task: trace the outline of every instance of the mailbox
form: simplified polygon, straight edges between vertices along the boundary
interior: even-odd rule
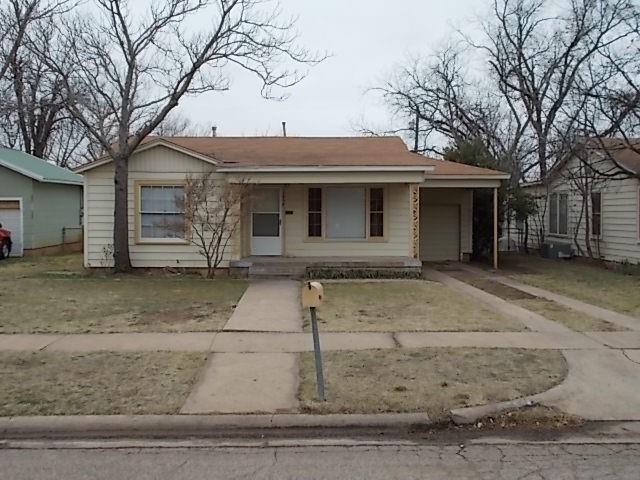
[[[323,293],[323,287],[321,283],[317,282],[307,282],[303,285],[302,290],[301,299],[303,308],[315,308],[320,306],[322,302],[324,294]]]

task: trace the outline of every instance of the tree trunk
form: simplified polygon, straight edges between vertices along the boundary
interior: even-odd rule
[[[114,267],[117,272],[126,272],[131,270],[131,265],[129,251],[128,210],[128,159],[123,157],[119,157],[114,158],[115,172],[114,180],[115,186],[114,219],[114,229],[113,233],[114,251]]]

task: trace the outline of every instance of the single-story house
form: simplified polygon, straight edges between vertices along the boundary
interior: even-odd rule
[[[252,201],[242,207],[240,229],[226,251],[225,267],[257,267],[259,263],[313,262],[326,265],[338,262],[351,262],[371,266],[419,266],[421,261],[467,260],[472,252],[472,230],[473,190],[479,188],[496,189],[508,175],[502,172],[434,159],[411,153],[400,137],[150,137],[139,147],[129,162],[129,236],[131,261],[134,267],[201,267],[205,264],[196,247],[160,228],[149,228],[156,215],[180,215],[169,199],[181,192],[188,174],[213,172],[220,182],[245,182],[253,185]],[[85,267],[111,266],[114,199],[114,168],[110,158],[106,157],[77,168],[85,177]]]
[[[629,143],[613,138],[589,139],[573,154],[557,164],[549,173],[546,182],[533,182],[523,185],[524,190],[538,198],[539,212],[529,219],[529,246],[542,248],[547,256],[555,257],[571,255],[584,256],[615,262],[640,263],[640,139],[632,139]]]
[[[20,151],[0,147],[0,223],[12,233],[13,248],[11,255],[16,256],[52,253],[62,251],[79,251],[82,247],[82,223],[83,177],[76,173]]]

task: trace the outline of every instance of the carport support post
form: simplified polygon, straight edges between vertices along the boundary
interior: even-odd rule
[[[498,259],[498,188],[494,188],[493,191],[493,268],[497,270],[499,266]]]

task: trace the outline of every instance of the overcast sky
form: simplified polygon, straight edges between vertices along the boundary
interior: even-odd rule
[[[206,94],[184,100],[179,108],[181,114],[202,125],[217,125],[219,135],[280,135],[282,121],[286,121],[289,134],[299,136],[333,135],[338,136],[358,134],[354,128],[364,120],[369,126],[390,126],[389,114],[376,96],[366,92],[367,88],[379,85],[393,69],[411,55],[428,54],[431,48],[439,45],[452,29],[467,24],[485,8],[486,0],[280,0],[285,13],[300,16],[297,24],[302,45],[312,50],[329,52],[332,56],[311,70],[303,82],[289,90],[290,97],[282,102],[265,100],[259,95],[260,85],[257,79],[246,74],[234,75],[231,90],[223,93]]]

